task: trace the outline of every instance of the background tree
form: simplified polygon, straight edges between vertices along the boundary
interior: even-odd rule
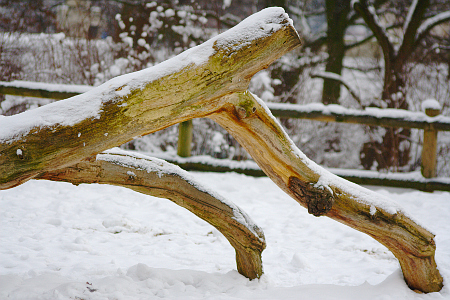
[[[427,14],[427,10],[430,6],[430,0],[414,0],[411,4],[407,13],[403,26],[402,34],[399,35],[399,45],[394,44],[385,26],[380,22],[379,17],[372,3],[365,0],[360,0],[353,3],[355,9],[364,20],[376,38],[381,48],[384,59],[384,81],[381,97],[387,108],[393,108],[408,109],[409,107],[406,97],[406,84],[408,77],[408,65],[414,53],[425,38],[434,27],[446,21],[450,20],[450,10],[432,15]],[[380,168],[400,167],[408,164],[410,157],[410,149],[408,138],[410,135],[410,131],[406,129],[388,129],[382,139],[382,142],[370,142],[365,144],[362,151],[362,162],[365,168],[370,168],[375,160]]]
[[[46,32],[55,32],[56,26],[56,17],[52,9],[54,8],[54,3],[49,3],[43,0],[25,1],[27,0],[0,0],[0,31],[9,32],[31,32],[35,33]]]
[[[343,61],[345,54],[345,43],[344,39],[346,31],[349,25],[350,0],[325,0],[326,8],[327,30],[327,36],[326,40],[327,46],[328,58],[325,69],[326,72],[330,72],[341,75],[343,66]],[[322,102],[325,104],[335,104],[339,103],[340,91],[340,84],[338,81],[327,78],[325,78],[323,83]]]

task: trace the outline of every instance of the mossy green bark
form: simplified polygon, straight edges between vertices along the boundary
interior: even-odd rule
[[[0,189],[12,188],[36,176],[40,173],[72,165],[85,158],[128,141],[137,136],[145,135],[193,118],[206,116],[223,107],[223,96],[240,91],[245,91],[252,76],[259,71],[287,52],[300,45],[298,34],[288,21],[286,16],[282,15],[280,21],[281,27],[276,31],[253,40],[235,41],[243,45],[237,50],[231,45],[220,46],[219,40],[212,45],[213,53],[205,63],[198,65],[193,63],[182,69],[147,83],[143,88],[133,89],[127,94],[109,93],[110,99],[102,99],[99,118],[84,120],[72,126],[64,126],[57,124],[34,128],[28,133],[16,139],[0,142]],[[115,91],[126,90],[127,82]],[[24,153],[20,158],[17,154],[18,148]]]

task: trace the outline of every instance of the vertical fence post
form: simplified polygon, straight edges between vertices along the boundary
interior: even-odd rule
[[[422,164],[421,169],[422,175],[426,178],[432,178],[436,176],[436,168],[437,146],[437,137],[438,131],[434,129],[431,124],[430,128],[424,129],[424,133],[422,153]],[[440,114],[441,108],[439,102],[433,99],[423,101],[422,108],[425,112],[427,116],[434,117]]]
[[[179,124],[179,134],[178,139],[177,152],[178,156],[183,157],[187,157],[191,156],[191,147],[193,131],[193,125],[192,120],[188,120]]]

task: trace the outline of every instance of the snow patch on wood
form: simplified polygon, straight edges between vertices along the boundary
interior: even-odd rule
[[[439,110],[439,112],[442,108],[441,104],[436,100],[434,99],[427,99],[421,103],[421,107],[423,111],[426,111],[426,109]]]
[[[199,183],[191,174],[177,166],[160,159],[133,152],[126,151],[119,148],[113,148],[96,155],[96,160],[105,161],[125,167],[143,171],[156,173],[161,178],[167,175],[174,175],[178,176],[199,190],[212,196],[233,210],[233,219],[243,225],[262,241],[264,241],[264,237],[261,235],[262,231],[250,217],[232,202],[224,198],[212,190]],[[127,175],[136,177],[136,174],[132,171],[127,171]]]

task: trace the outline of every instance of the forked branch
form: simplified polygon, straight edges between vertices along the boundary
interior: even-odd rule
[[[417,224],[383,196],[360,187],[331,174],[311,161],[295,146],[263,103],[246,90],[251,77],[276,59],[301,44],[299,38],[289,19],[282,9],[273,8],[264,10],[245,20],[234,28],[205,43],[155,67],[112,80],[88,93],[14,116],[0,118],[0,188],[10,188],[36,177],[44,177],[60,169],[71,167],[86,158],[128,141],[134,137],[150,133],[180,122],[199,117],[208,117],[216,121],[233,135],[246,149],[269,177],[282,189],[316,216],[328,216],[371,236],[390,249],[400,262],[406,282],[412,289],[427,292],[439,291],[443,285],[443,280],[437,268],[434,256],[436,248],[432,234]]]

